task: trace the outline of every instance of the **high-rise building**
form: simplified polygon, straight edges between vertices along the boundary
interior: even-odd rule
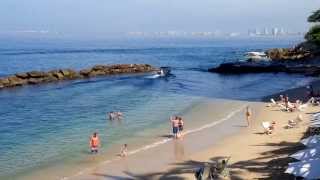
[[[262,34],[266,35],[269,35],[269,32],[268,28],[264,28],[264,33]]]
[[[278,28],[274,27],[276,28],[272,28],[272,34],[273,36],[277,36],[279,32]]]
[[[261,35],[261,33],[259,29],[257,27],[255,30],[255,35]]]

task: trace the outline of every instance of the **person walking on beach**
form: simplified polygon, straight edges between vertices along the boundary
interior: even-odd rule
[[[181,137],[183,136],[183,132],[184,122],[181,117],[178,117],[178,125],[179,135],[178,133],[179,137]]]
[[[91,151],[91,153],[98,153],[98,149],[100,145],[100,141],[98,136],[96,132],[94,132],[90,139],[89,143]]]
[[[285,99],[285,108],[288,112],[289,110],[289,99],[288,95],[286,95],[284,101]]]
[[[251,110],[249,106],[247,106],[246,109],[246,114],[245,112],[247,124],[248,128],[250,125],[250,121],[252,114]]]
[[[174,137],[175,138],[177,139],[178,137],[179,125],[179,121],[176,116],[175,117],[171,117],[170,120],[172,124],[172,128]]]

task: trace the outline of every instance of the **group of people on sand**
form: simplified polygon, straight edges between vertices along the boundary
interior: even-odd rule
[[[288,95],[279,95],[279,100],[276,102],[272,102],[279,106],[283,108],[283,110],[290,112],[293,112],[297,110],[302,110],[306,104],[303,104],[301,100],[297,99],[294,103],[290,102],[289,97]],[[274,101],[272,98],[271,101]]]
[[[170,117],[170,120],[172,124],[172,130],[174,138],[177,139],[183,136],[184,122],[182,118],[183,117],[176,116],[172,116],[174,117]]]
[[[92,153],[96,153],[94,154],[98,153],[99,147],[101,146],[100,139],[97,132],[94,132],[92,136],[90,137],[89,144],[91,152]],[[126,144],[124,144],[121,149],[119,155],[120,157],[124,157],[127,156],[128,152],[128,145]]]

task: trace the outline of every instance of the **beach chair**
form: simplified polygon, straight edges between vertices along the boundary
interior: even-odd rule
[[[300,114],[293,120],[289,120],[288,123],[285,127],[285,128],[290,129],[288,128],[293,128],[298,127],[299,123],[302,122],[302,115]]]
[[[262,126],[264,129],[264,133],[268,135],[271,134],[272,134],[272,130],[271,127],[272,127],[270,122],[266,121],[267,122],[262,122]]]
[[[274,106],[278,106],[278,102],[277,104],[276,101],[272,98],[270,99],[271,103],[270,106],[273,107]]]
[[[299,105],[297,109],[300,111],[306,111],[304,110],[308,107],[308,103],[304,103],[306,104]]]
[[[289,120],[287,125],[284,127],[288,129],[298,127],[298,123],[297,122],[293,120]]]
[[[214,169],[209,163],[205,163],[203,167],[199,168],[195,173],[195,176],[197,180],[213,180],[213,169]]]
[[[213,178],[216,179],[220,179],[218,178],[222,176],[223,178],[230,177],[230,173],[228,167],[228,162],[231,157],[226,158],[228,159],[223,159],[222,161],[217,164],[216,170],[214,174],[213,173]]]

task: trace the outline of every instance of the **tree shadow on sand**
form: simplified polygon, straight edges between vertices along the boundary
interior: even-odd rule
[[[273,150],[267,151],[260,153],[260,157],[244,161],[239,161],[228,165],[230,172],[230,179],[238,180],[243,179],[242,174],[245,170],[246,171],[253,173],[263,174],[264,176],[257,179],[266,180],[273,179],[290,180],[295,178],[292,175],[286,174],[284,172],[290,162],[294,162],[297,161],[287,156],[305,148],[304,146],[298,143],[294,143],[285,141],[278,143],[267,143],[253,146],[265,146],[274,147]],[[193,175],[197,169],[203,166],[205,162],[199,161],[190,160],[182,162],[172,164],[175,168],[170,169],[166,172],[157,172],[145,174],[136,174],[128,171],[124,171],[125,177],[108,175],[109,174],[102,174],[96,173],[92,175],[108,178],[106,179],[115,179],[128,180],[135,179],[148,180],[152,179],[167,180],[181,180],[186,178],[181,177],[182,174],[188,174]],[[216,156],[218,157],[213,157],[207,160],[209,163],[226,159],[226,157],[220,156]]]
[[[143,174],[137,174],[130,172],[126,171],[122,172],[126,175],[126,177],[107,175],[109,174],[102,174],[96,173],[92,175],[98,176],[101,176],[110,179],[133,180],[132,179],[150,180],[154,179],[163,180],[182,180],[186,178],[181,177],[181,174],[189,174],[193,175],[197,169],[203,166],[205,162],[199,161],[189,160],[183,162],[171,164],[175,166],[175,167],[171,169],[166,172],[158,172]],[[209,160],[208,163],[211,163],[218,160],[224,159],[227,157],[214,157]]]
[[[252,159],[245,161],[240,161],[230,165],[231,170],[231,179],[241,179],[239,173],[244,170],[254,173],[264,174],[264,177],[258,178],[262,180],[273,179],[289,180],[294,179],[294,176],[284,173],[284,172],[288,166],[288,163],[295,162],[295,160],[287,156],[305,148],[304,146],[298,143],[293,143],[284,141],[279,143],[268,143],[260,145],[255,146],[269,146],[275,147],[275,149],[261,153],[259,158]]]

